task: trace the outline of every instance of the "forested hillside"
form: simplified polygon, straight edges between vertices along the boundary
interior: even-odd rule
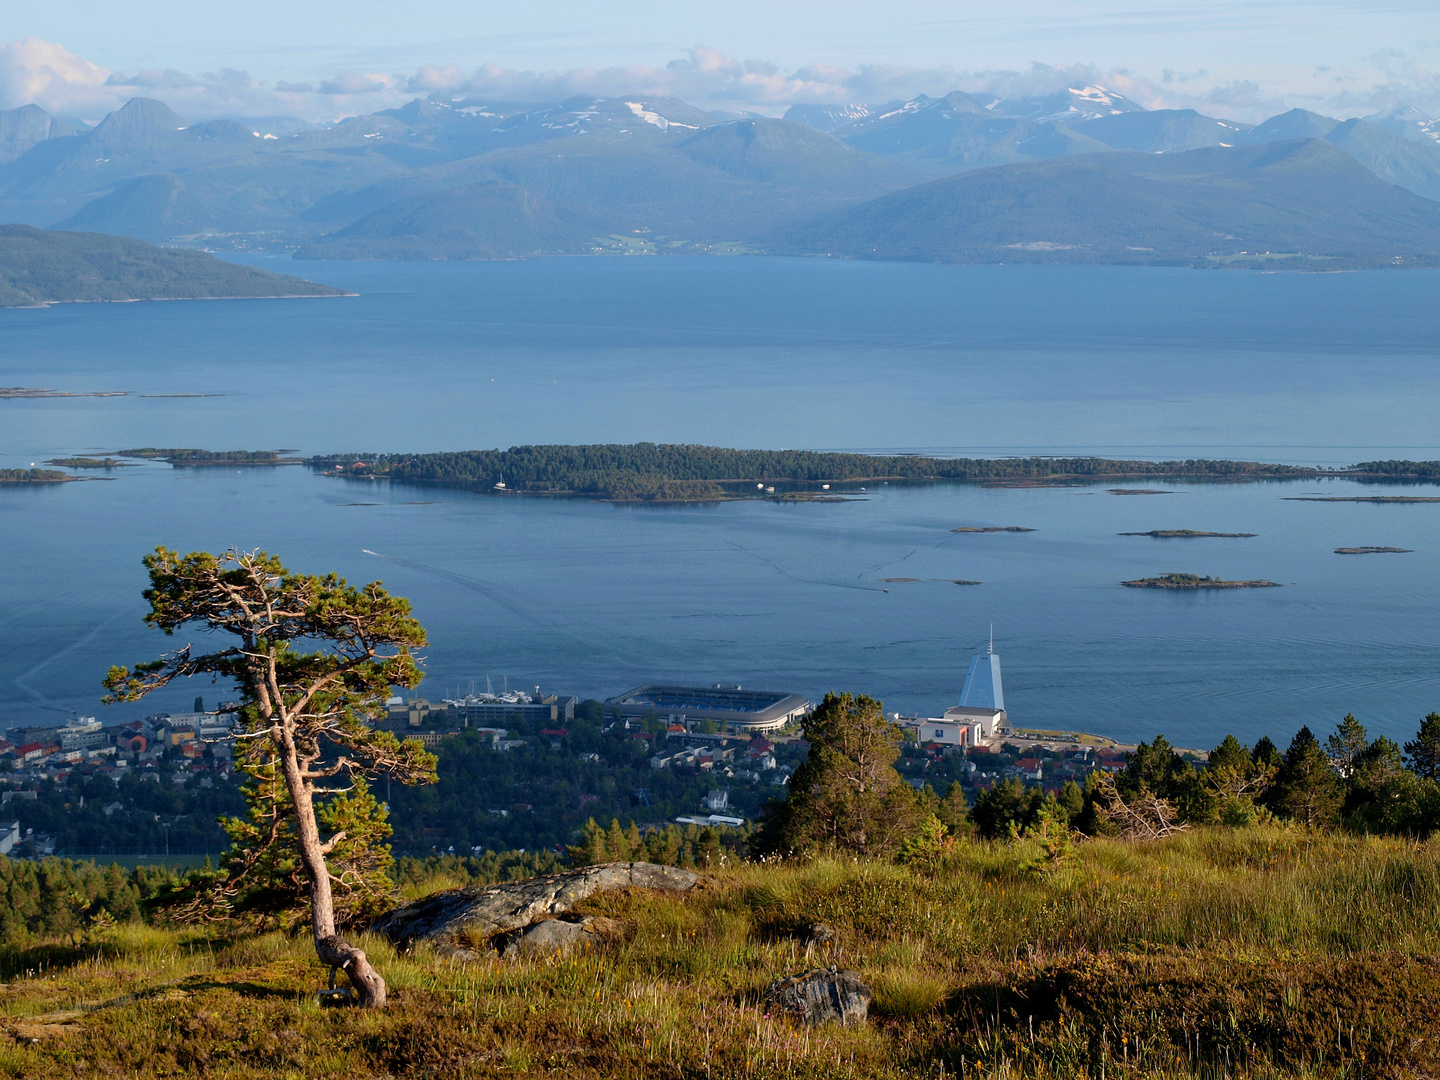
[[[22,225],[0,225],[0,307],[33,306],[50,303],[172,299],[344,296],[343,291],[297,278],[230,263],[200,251],[159,248],[138,240],[94,233],[48,232]]]

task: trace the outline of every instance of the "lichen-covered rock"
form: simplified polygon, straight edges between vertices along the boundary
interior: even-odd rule
[[[560,956],[619,942],[625,935],[625,928],[619,921],[603,917],[587,916],[575,921],[552,919],[537,922],[524,929],[500,936],[494,943],[501,956],[506,959]]]
[[[677,893],[688,892],[698,880],[698,875],[688,870],[641,862],[618,862],[511,883],[444,890],[381,917],[372,928],[404,949],[425,941],[442,954],[464,959],[488,958],[518,943],[522,932],[535,925],[556,921],[590,896],[609,891],[638,888]],[[574,932],[554,927],[539,931],[534,948],[539,949],[546,935],[554,935],[555,941]],[[567,926],[585,926],[587,921],[565,922]]]
[[[769,986],[762,997],[766,1003],[806,1023],[815,1024],[834,1022],[844,1025],[859,1025],[866,1021],[873,994],[855,972],[832,967],[828,969],[815,969],[778,980]]]

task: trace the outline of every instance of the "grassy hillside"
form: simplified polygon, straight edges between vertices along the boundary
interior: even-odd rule
[[[1288,255],[1292,265],[1440,265],[1440,204],[1392,186],[1322,139],[1241,148],[1216,147],[1165,155],[1113,153],[983,170],[901,191],[773,234],[767,247],[781,253],[934,261],[1045,261],[1209,265],[1218,260],[1265,261]]]
[[[78,301],[86,302],[161,299],[327,296],[345,295],[339,290],[297,278],[225,262],[205,252],[157,248],[142,241],[93,233],[48,232],[21,225],[0,226],[0,307],[29,306],[47,303]]]
[[[1434,846],[1257,827],[1236,832],[1200,830],[1149,845],[1097,840],[1056,861],[1033,844],[965,844],[945,862],[922,868],[859,861],[739,867],[712,872],[689,897],[618,896],[586,908],[624,921],[625,943],[579,958],[465,965],[420,952],[402,958],[376,939],[364,945],[392,987],[390,1007],[379,1013],[320,1008],[313,995],[325,978],[304,938],[155,930],[132,924],[87,931],[78,950],[67,938],[13,938],[0,955],[4,986],[0,1074],[29,1077],[204,1075],[214,1077],[334,1076],[801,1077],[1344,1077],[1422,1076],[1439,1054],[1440,859]],[[759,1004],[762,988],[781,975],[833,963],[856,970],[877,993],[866,1028],[797,1029]],[[836,932],[829,945],[804,944],[817,921]]]

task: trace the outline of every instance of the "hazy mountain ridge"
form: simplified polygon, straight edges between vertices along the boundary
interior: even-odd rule
[[[1210,147],[1172,154],[1109,153],[972,171],[905,190],[772,234],[765,247],[775,253],[944,262],[1054,261],[1189,265],[1264,262],[1287,256],[1296,263],[1343,267],[1367,265],[1440,265],[1440,205],[1386,183],[1326,140],[1311,139],[1239,148]]]
[[[1127,153],[1171,155],[1209,147],[1240,147],[1307,138],[1324,138],[1385,181],[1430,199],[1440,199],[1440,125],[1412,109],[1346,122],[1294,109],[1253,128],[1188,110],[1148,110],[1102,87],[1075,85],[1048,96],[992,101],[959,92],[879,105],[793,106],[784,121],[752,116],[724,121],[675,99],[629,96],[532,104],[434,96],[395,109],[277,135],[264,125],[222,119],[193,125],[157,100],[136,98],[87,132],[54,120],[33,106],[0,114],[0,218],[151,239],[365,258],[405,250],[410,258],[507,257],[544,252],[605,250],[619,236],[682,251],[773,236],[934,178],[998,166]]]

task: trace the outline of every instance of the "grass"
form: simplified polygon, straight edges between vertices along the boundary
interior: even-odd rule
[[[220,936],[125,926],[96,954],[79,957],[66,943],[16,942],[0,958],[0,1076],[312,1076],[921,1077],[1420,1076],[1439,1055],[1440,846],[1267,829],[1191,832],[1148,846],[1098,840],[1056,865],[1030,845],[968,845],[930,870],[831,859],[804,866],[743,866],[709,877],[687,899],[636,893],[598,898],[586,910],[625,920],[632,930],[623,945],[573,958],[468,965],[364,942],[391,987],[391,1005],[377,1014],[320,1007],[313,996],[325,979],[307,941],[275,934],[232,940]],[[760,993],[775,977],[830,963],[855,969],[876,990],[871,1023],[861,1029],[798,1028],[764,1008]],[[806,945],[817,921],[836,932],[825,946]]]

